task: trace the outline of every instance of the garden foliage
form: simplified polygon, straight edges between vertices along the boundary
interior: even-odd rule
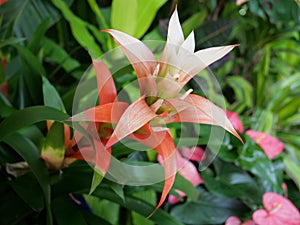
[[[258,224],[281,224],[300,225],[300,189],[300,12],[299,1],[276,0],[220,1],[114,0],[110,1],[98,0],[9,0],[0,2],[0,219],[2,225],[51,224],[155,225]],[[191,81],[187,83],[182,96],[178,91],[174,96],[159,94],[164,97],[162,101],[152,93],[155,88],[148,88],[150,81],[131,84],[145,67],[160,77],[168,69],[147,65],[129,65],[111,74],[109,65],[98,61],[101,57],[117,48],[117,44],[125,46],[124,53],[132,63],[135,59],[128,50],[117,30],[125,33],[147,44],[149,40],[161,42],[169,37],[168,26],[171,16],[177,8],[185,39],[193,31],[195,35],[195,51],[216,46],[231,46],[225,56],[202,71],[197,71]],[[155,165],[162,176],[167,175],[161,182],[144,185],[126,185],[109,178],[110,156],[128,165],[143,166]],[[225,124],[199,114],[198,124],[184,113],[185,107],[181,102],[191,95],[189,105],[195,105],[195,98],[201,105],[203,97],[214,103],[206,103],[212,108],[218,105],[225,109],[219,112],[227,115]],[[158,113],[166,124],[159,132],[167,136],[162,147],[156,148],[144,139],[156,132],[152,124],[159,124]],[[164,118],[177,103],[183,112]],[[93,148],[87,148],[86,136],[99,135],[100,141],[90,140]],[[88,126],[85,130],[83,120],[95,122],[97,129],[96,133]],[[136,146],[137,141],[146,145],[146,151],[136,151],[129,146]],[[168,149],[173,147],[173,162],[171,170],[165,162],[171,154]],[[74,104],[76,97],[85,111],[76,111]],[[114,101],[119,92],[126,101],[137,103],[129,105],[122,100]],[[78,96],[78,88],[83,78],[87,80]],[[90,106],[88,100],[93,95],[96,99],[96,104]],[[159,63],[159,48],[151,47],[157,50],[153,55]],[[127,120],[121,118],[125,113],[132,127],[126,126]],[[115,118],[103,117],[112,113],[115,106]],[[94,84],[96,94],[85,85]],[[171,173],[175,167],[181,168],[176,175]],[[162,91],[171,89],[164,82]],[[117,59],[120,52],[109,56]],[[220,132],[224,134],[220,141],[217,136]],[[160,58],[173,55],[168,52]],[[101,148],[102,154],[98,155],[96,150]],[[178,70],[174,79],[180,78]],[[132,174],[133,178],[143,173]],[[96,114],[88,109],[96,109]]]

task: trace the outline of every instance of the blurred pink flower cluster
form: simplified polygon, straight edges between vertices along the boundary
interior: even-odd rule
[[[259,209],[254,212],[252,216],[252,220],[248,220],[243,223],[241,221],[238,217],[234,216],[229,217],[226,221],[224,225],[300,225],[300,214],[298,210],[291,201],[284,197],[276,193],[269,192],[264,194],[262,200],[264,209]]]
[[[274,137],[266,133],[253,130],[247,130],[245,133],[246,134],[252,139],[262,148],[269,159],[273,159],[274,158],[281,153],[284,149],[284,145],[281,141]],[[227,110],[226,114],[228,118],[231,122],[234,128],[238,131],[242,133],[244,133],[244,129],[243,125],[237,113],[228,111]]]

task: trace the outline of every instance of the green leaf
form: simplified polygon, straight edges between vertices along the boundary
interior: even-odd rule
[[[285,165],[286,171],[289,175],[294,181],[298,187],[299,191],[300,189],[300,162],[295,160],[289,156],[285,156],[283,161]]]
[[[125,194],[125,201],[124,201],[114,193],[108,189],[104,188],[98,189],[97,188],[93,194],[93,195],[98,197],[102,199],[106,199],[114,202],[124,207],[137,212],[145,217],[149,216],[153,211],[155,207],[148,203],[142,200],[131,196],[126,196]],[[183,225],[183,224],[171,216],[163,210],[159,209],[158,209],[155,214],[151,217],[150,218],[151,221],[155,222],[155,224],[160,225]]]
[[[40,153],[38,148],[28,139],[17,133],[12,134],[4,136],[5,137],[4,142],[13,148],[29,165],[37,179],[42,189],[44,196],[46,205],[47,213],[47,225],[51,225],[52,223],[52,216],[50,206],[50,189],[48,172],[47,168],[40,158],[39,155]],[[3,123],[0,126],[1,127]]]
[[[294,132],[290,131],[285,133],[281,132],[283,133],[278,133],[278,138],[284,142],[291,144],[293,144],[299,147],[300,145],[299,133],[298,132]]]
[[[268,133],[272,133],[273,129],[273,128],[275,125],[275,117],[274,113],[268,110],[258,110],[258,119],[256,123],[254,124],[253,129],[259,131],[265,132]]]
[[[94,196],[86,195],[84,197],[88,204],[92,210],[93,214],[94,214],[106,220],[111,223],[111,224],[116,225],[120,224],[119,220],[120,210],[120,205],[119,205],[115,203],[104,199],[100,199]]]
[[[2,182],[0,190],[1,189],[0,193],[1,197],[0,206],[1,215],[0,220],[0,224],[3,225],[21,224],[20,222],[29,215],[34,212],[14,191],[10,188],[9,187],[7,183]]]
[[[261,199],[262,193],[259,189],[255,181],[247,172],[236,166],[230,163],[226,163],[218,159],[213,162],[215,174],[213,174],[212,170],[208,169],[204,170],[201,175],[204,180],[204,185],[209,191],[217,196],[227,197],[229,198],[240,199],[249,204],[261,204]]]
[[[195,29],[202,24],[205,19],[207,15],[207,11],[205,10],[201,10],[201,11],[194,14],[189,18],[182,24],[182,29],[184,34],[187,35],[193,31]]]
[[[25,0],[21,1],[17,0],[11,0],[6,2],[6,4],[1,5],[0,12],[1,18],[3,15],[3,20],[0,29],[0,33],[2,37],[5,36],[7,37],[11,35],[11,31],[17,38],[24,38],[29,39],[36,30],[40,23],[46,19],[50,19],[50,25],[52,25],[59,20],[59,15],[57,11],[49,1],[39,0],[31,1],[33,0]],[[68,4],[73,0],[67,0]]]
[[[45,38],[44,39],[43,44],[43,48],[45,56],[45,61],[59,64],[66,72],[71,72],[76,69],[80,67],[80,63],[76,60],[71,57],[67,52],[51,39]],[[73,74],[72,72],[72,76],[76,76]],[[77,78],[78,80],[78,77],[74,77]]]
[[[55,169],[59,169],[62,167],[65,154],[64,137],[64,124],[58,122],[54,122],[51,127],[42,145],[41,154],[41,158],[43,158],[49,166],[55,168]]]
[[[233,89],[235,94],[236,100],[239,103],[243,103],[247,105],[245,106],[252,107],[253,105],[253,104],[252,100],[253,90],[251,85],[247,80],[242,77],[236,76],[231,76],[227,78],[228,85],[229,84]]]
[[[103,29],[109,29],[109,27],[105,19],[105,18],[102,13],[100,8],[97,3],[96,0],[88,0],[88,2],[92,10],[99,19],[101,23],[101,24],[103,27]]]
[[[195,30],[196,44],[196,49],[199,49],[207,47],[218,46],[224,45],[224,42],[228,42],[228,37],[229,37],[233,27],[234,27],[234,23],[235,22],[218,19],[220,20],[213,21],[209,21],[204,23],[199,27]]]
[[[78,162],[73,164],[69,167],[63,170],[63,178],[57,184],[53,185],[53,196],[57,196],[74,192],[88,193],[91,183],[93,169],[87,164],[82,162]],[[111,182],[108,183],[107,187],[103,188],[107,181],[103,180],[101,185],[96,188],[92,195],[104,199],[114,202],[130,210],[133,210],[145,217],[149,216],[156,207],[144,201],[128,195],[126,192],[123,200],[116,192],[111,189]],[[163,210],[159,209],[150,219],[159,225],[183,225]]]
[[[278,120],[281,121],[282,121],[294,115],[295,114],[299,114],[297,113],[300,107],[300,97],[292,97],[286,104],[282,105],[283,106],[279,109],[278,116]]]
[[[145,0],[131,0],[127,1],[119,0],[114,0],[112,3],[111,24],[113,28],[124,32],[137,38],[141,38],[148,29],[152,22],[158,10],[167,0],[155,0],[151,1]]]
[[[93,59],[95,59],[99,57],[102,53],[102,52],[97,43],[96,43],[94,38],[90,33],[88,29],[87,23],[81,19],[82,18],[76,16],[69,8],[65,2],[61,0],[52,0],[52,2],[56,7],[60,9],[63,14],[65,18],[70,24],[72,33],[74,37],[82,47],[86,48]]]
[[[176,174],[176,178],[173,186],[172,189],[177,189],[182,191],[186,194],[189,201],[196,201],[199,196],[199,193],[197,189],[189,181],[179,174]]]
[[[42,21],[42,22],[37,28],[30,39],[27,46],[28,49],[35,54],[38,54],[39,49],[40,51],[41,45],[42,44],[46,31],[49,29],[50,25],[50,20],[49,18]]]
[[[0,40],[0,49],[7,46],[18,44],[23,41],[25,40],[22,38],[9,37],[9,38],[4,40]]]
[[[103,179],[105,174],[104,175],[102,171],[97,169],[98,168],[94,168],[94,171],[92,181],[91,187],[89,192],[90,196],[100,184],[101,183]]]
[[[138,192],[134,193],[133,196],[143,200],[146,202],[151,203],[149,204],[155,205],[157,204],[156,197],[156,192],[153,190],[144,190],[146,191]],[[146,218],[135,212],[132,212],[132,221],[133,225],[142,225],[140,224],[147,225],[154,225],[154,223],[147,218]]]
[[[14,190],[33,210],[37,212],[41,212],[44,208],[43,193],[38,183],[32,174],[33,173],[28,173],[24,175],[15,179],[9,183],[10,185]]]
[[[225,198],[217,197],[207,192],[200,188],[200,196],[197,202],[188,202],[184,204],[174,206],[171,210],[171,215],[175,218],[185,224],[195,224],[199,225],[216,224],[223,224],[228,217],[233,215],[240,216],[244,214],[247,209],[242,203],[236,200]]]
[[[48,79],[44,77],[42,78],[43,82],[43,90],[44,104],[47,106],[55,108],[61,111],[66,112],[64,105],[60,97],[60,96],[53,85],[47,80]]]
[[[243,146],[242,152],[240,153],[239,157],[236,161],[239,166],[243,169],[250,171],[265,182],[267,183],[268,187],[269,190],[265,190],[267,191],[271,191],[279,193],[283,192],[282,191],[281,186],[282,180],[278,177],[277,172],[282,173],[282,172],[276,170],[275,166],[272,163],[267,157],[266,155],[258,145],[256,145],[254,141],[247,136],[245,136],[245,143]]]
[[[41,63],[35,55],[27,48],[20,45],[15,45],[19,53],[22,58],[26,63],[30,69],[31,69],[37,74],[41,75],[46,75],[46,72]]]
[[[2,140],[6,137],[19,129],[35,123],[48,120],[52,120],[61,121],[65,120],[70,117],[66,114],[53,108],[52,108],[45,106],[32,106],[34,107],[29,107],[22,110],[16,112],[12,114],[3,121],[0,124],[0,141]]]
[[[75,207],[74,203],[72,203],[70,198],[66,197],[61,197],[53,200],[52,205],[53,214],[54,214],[56,221],[58,225],[64,225],[68,224],[77,225],[88,225],[85,220],[79,209]]]

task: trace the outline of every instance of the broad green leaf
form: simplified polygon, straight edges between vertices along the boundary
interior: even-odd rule
[[[104,16],[103,15],[101,10],[96,1],[97,0],[88,0],[88,2],[92,10],[98,18],[100,20],[101,24],[103,27],[103,29],[109,29],[109,27],[106,21]]]
[[[23,41],[25,40],[22,38],[9,37],[8,39],[2,40],[0,42],[0,49],[7,46],[18,44]]]
[[[248,136],[245,136],[245,144],[244,144],[241,152],[238,159],[236,161],[239,166],[243,169],[249,171],[259,177],[268,184],[270,191],[281,193],[282,190],[281,187],[282,180],[278,177],[276,172],[282,172],[276,170],[275,166],[273,164],[267,157],[260,147],[253,142]]]
[[[287,99],[290,94],[291,91],[290,88],[286,88],[279,90],[275,93],[271,95],[267,105],[267,109],[269,109],[271,111],[276,112],[282,108],[282,105],[286,99]]]
[[[275,118],[274,113],[268,110],[260,110],[262,111],[258,111],[258,119],[256,123],[254,124],[253,129],[259,131],[265,132],[268,133],[272,133],[273,129],[273,128],[275,125]]]
[[[289,156],[285,156],[283,161],[285,165],[286,171],[294,181],[298,187],[299,191],[300,189],[300,162],[295,160]]]
[[[41,154],[41,158],[45,160],[46,164],[50,167],[54,168],[55,169],[59,169],[62,167],[65,154],[64,137],[64,124],[58,122],[54,122],[51,127],[47,134],[47,135],[42,145]]]
[[[32,106],[34,107],[29,107],[11,114],[11,115],[4,120],[0,123],[0,141],[4,139],[6,137],[14,132],[18,131],[19,129],[33,124],[39,122],[49,120],[54,120],[61,121],[65,120],[70,117],[66,114],[53,108],[52,108],[45,106]]]
[[[41,212],[43,210],[44,206],[43,193],[39,184],[32,174],[33,173],[28,173],[15,179],[9,183],[10,185],[14,190],[33,210],[37,212]]]
[[[282,132],[278,133],[278,138],[284,142],[291,144],[293,144],[299,147],[300,145],[299,132],[294,132],[290,131],[288,132],[284,132],[284,133]]]
[[[179,174],[177,174],[176,177],[174,184],[172,188],[173,189],[177,189],[182,191],[187,194],[188,201],[196,201],[199,196],[200,193],[198,191],[190,182]]]
[[[37,56],[32,53],[27,47],[25,47],[17,44],[13,46],[18,50],[19,54],[29,68],[37,74],[41,76],[43,75],[44,77],[46,74],[46,72],[43,66],[40,61],[37,57]]]
[[[44,37],[43,44],[43,48],[45,56],[45,60],[48,62],[51,62],[59,64],[66,72],[71,72],[76,69],[79,67],[80,67],[80,63],[76,60],[71,57],[67,52],[51,39],[45,38]],[[73,72],[72,75],[73,76],[74,76]],[[78,77],[74,77],[77,78],[78,80]]]
[[[196,45],[196,49],[200,49],[208,47],[216,46],[220,46],[224,45],[225,42],[228,42],[228,38],[235,24],[231,21],[225,20],[218,19],[220,20],[213,21],[209,21],[204,23],[199,27],[195,29]]]
[[[82,212],[82,213],[88,225],[89,224],[105,225],[112,225],[112,224],[105,220],[95,215],[85,211]],[[112,206],[108,207],[109,208]]]
[[[207,15],[207,11],[205,10],[201,10],[201,11],[196,13],[189,18],[185,21],[182,24],[182,28],[183,32],[185,35],[186,36],[195,29],[203,23]]]
[[[106,220],[111,223],[111,224],[116,225],[120,224],[119,218],[120,212],[120,205],[119,205],[115,203],[104,199],[100,199],[94,196],[86,195],[84,197],[91,209],[94,214]]]
[[[157,12],[161,6],[162,6],[168,1],[166,0],[155,0],[151,1],[145,0],[137,0],[138,4],[137,13],[137,20],[136,33],[136,37],[139,38],[144,35],[145,32],[147,31],[155,17]]]
[[[213,174],[212,170],[208,169],[204,170],[201,175],[204,180],[204,185],[209,191],[217,196],[220,196],[237,199],[241,199],[248,204],[261,204],[261,199],[262,193],[259,189],[254,179],[245,171],[231,163],[226,163],[220,160],[216,160],[213,162],[215,174]]]
[[[50,192],[49,177],[47,168],[40,158],[39,156],[40,154],[39,149],[28,139],[17,133],[16,133],[9,135],[7,135],[11,133],[7,133],[6,137],[2,135],[2,137],[5,137],[4,142],[10,146],[28,163],[37,179],[42,189],[44,195],[46,207],[47,215],[47,225],[51,225],[52,223],[52,215],[50,207]],[[2,127],[1,125],[4,123],[0,123],[0,127]]]
[[[185,224],[195,224],[199,225],[216,224],[223,224],[228,217],[233,215],[240,216],[248,209],[241,202],[236,200],[225,198],[215,196],[210,193],[206,192],[202,189],[200,189],[200,196],[197,202],[188,202],[184,204],[179,204],[175,206],[171,209],[171,215],[180,221]]]
[[[242,77],[236,76],[231,76],[227,78],[227,80],[228,84],[233,88],[235,95],[236,99],[237,97],[237,102],[243,103],[246,104],[247,107],[252,107],[253,105],[252,98],[253,94],[253,90],[251,85],[247,80]]]
[[[93,194],[93,195],[98,197],[101,199],[106,199],[114,202],[130,210],[136,211],[138,213],[144,216],[145,217],[149,216],[152,211],[153,213],[154,206],[140,199],[130,196],[126,196],[125,194],[125,201],[124,201],[110,190],[103,188],[98,188]],[[161,225],[182,225],[184,224],[180,222],[171,216],[163,210],[159,209],[158,209],[155,214],[154,213],[150,219],[152,221],[156,223],[154,224]]]
[[[61,0],[52,0],[52,2],[56,7],[60,9],[63,14],[65,18],[70,24],[72,32],[72,33],[74,37],[82,47],[86,48],[93,59],[95,59],[99,57],[102,53],[102,52],[97,43],[96,43],[94,38],[90,33],[88,29],[87,22],[83,21],[80,17],[78,17],[70,10],[65,2]]]
[[[287,119],[286,118],[285,123],[292,125],[300,125],[300,114],[295,114],[293,115]]]
[[[151,1],[143,0],[131,0],[127,1],[119,0],[114,0],[112,4],[112,9],[111,20],[112,28],[118,30],[122,31],[137,38],[141,38],[148,29],[152,22],[158,10],[167,0],[155,0]]]
[[[64,105],[60,97],[60,96],[53,85],[44,77],[42,77],[43,83],[43,90],[44,104],[47,106],[55,108],[63,112],[66,112]]]
[[[124,1],[120,0],[116,0],[112,2],[111,23],[112,28],[126,33],[132,36],[136,35],[137,24],[138,10],[138,0],[132,0]]]
[[[30,39],[27,46],[28,49],[35,54],[37,54],[40,49],[46,32],[50,26],[50,19],[48,18],[41,22],[41,23],[37,28]]]
[[[88,193],[90,187],[92,176],[93,171],[91,167],[85,163],[81,162],[76,162],[69,167],[63,170],[64,177],[57,184],[53,185],[53,196],[59,196],[63,194],[67,194],[71,192],[77,192]],[[149,204],[144,201],[130,196],[126,192],[123,199],[114,191],[110,187],[111,183],[108,183],[107,187],[104,188],[106,182],[104,179],[99,187],[94,191],[92,195],[104,199],[114,202],[130,210],[133,210],[145,217],[149,216],[151,212],[153,212],[155,206]],[[159,225],[183,225],[163,210],[158,209],[154,215],[150,219]]]
[[[11,189],[7,183],[1,182],[0,193],[1,197],[0,206],[1,215],[0,219],[0,223],[1,225],[5,225],[20,224],[20,220],[21,220],[27,216],[34,212],[15,192]]]
[[[49,1],[39,0],[31,1],[33,0],[25,0],[21,1],[17,0],[11,0],[0,6],[0,15],[4,17],[0,28],[0,32],[1,36],[10,36],[12,32],[16,37],[29,39],[36,30],[39,25],[46,19],[50,19],[50,25],[52,25],[59,20],[60,17],[57,11]],[[65,1],[69,4],[72,0]]]
[[[279,110],[278,115],[278,119],[279,121],[283,121],[296,114],[298,114],[300,106],[300,97],[292,97],[286,104],[282,105],[282,106]]]
[[[157,204],[156,199],[156,192],[152,190],[144,190],[146,191],[138,192],[134,193],[133,196],[143,200],[146,202],[151,203],[149,204],[155,205]],[[132,212],[132,221],[133,225],[141,225],[139,224],[148,225],[154,225],[154,223],[147,218],[146,218],[135,212]]]
[[[119,196],[123,201],[125,200],[124,195],[124,188],[123,184],[122,186],[118,184],[113,182],[109,182],[109,186],[113,191],[113,192]]]
[[[85,220],[79,209],[75,207],[75,203],[72,202],[71,198],[65,197],[61,197],[53,200],[52,204],[52,208],[55,219],[58,225],[64,225],[68,224],[77,225],[88,225]]]

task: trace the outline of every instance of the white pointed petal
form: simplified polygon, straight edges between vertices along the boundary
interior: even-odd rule
[[[192,31],[183,43],[181,47],[186,50],[192,53],[194,53],[195,47],[195,43],[194,32]]]
[[[195,55],[207,66],[218,60],[224,56],[231,51],[234,47],[239,46],[237,45],[230,45],[228,46],[212,47],[195,52]]]
[[[153,73],[157,65],[157,61],[152,52],[144,43],[137,39],[125,33],[116,30],[110,29],[109,30],[105,30],[106,33],[107,31],[122,48],[124,52],[128,59],[134,67],[139,67],[139,70],[135,72],[146,72],[149,74],[136,74],[139,76],[143,77]]]
[[[182,44],[184,40],[184,36],[183,33],[179,20],[177,9],[176,8],[172,15],[169,22],[168,31],[168,36],[167,43],[169,44],[178,45],[178,46]]]

